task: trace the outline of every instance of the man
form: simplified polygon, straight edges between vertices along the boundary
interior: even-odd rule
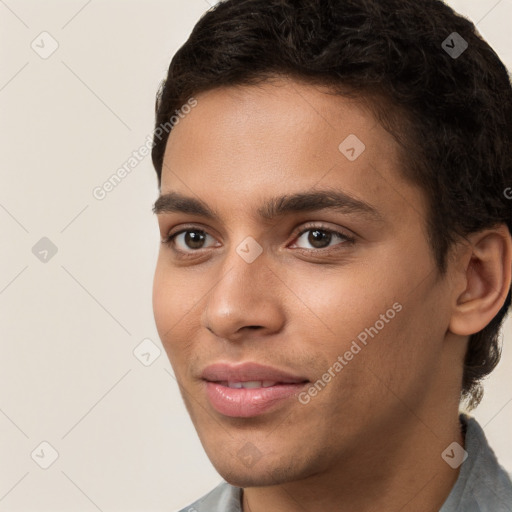
[[[512,87],[505,67],[468,21],[437,0],[227,0],[205,14],[172,61],[157,100],[153,159],[162,193],[155,203],[162,243],[155,274],[153,301],[156,326],[176,375],[183,399],[208,457],[225,482],[184,510],[201,512],[336,511],[492,512],[512,510],[512,484],[474,419],[458,411],[462,399],[475,408],[482,396],[480,381],[499,361],[499,330],[511,302],[512,224],[510,189],[512,182]]]

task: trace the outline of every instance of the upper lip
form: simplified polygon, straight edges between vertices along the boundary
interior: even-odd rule
[[[213,382],[221,382],[225,381],[234,382],[261,381],[272,381],[280,383],[300,383],[308,381],[308,379],[277,368],[267,366],[252,362],[246,362],[237,364],[219,363],[212,364],[205,368],[201,375],[203,379]]]

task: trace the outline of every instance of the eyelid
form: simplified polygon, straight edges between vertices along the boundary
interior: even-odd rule
[[[300,231],[297,232],[296,238],[302,236],[306,232],[316,229],[322,231],[328,232],[332,234],[336,234],[341,236],[346,239],[355,241],[355,235],[351,231],[344,228],[337,227],[337,228],[330,227],[321,222],[312,222],[301,225]]]

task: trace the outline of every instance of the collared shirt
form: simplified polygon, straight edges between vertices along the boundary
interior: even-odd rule
[[[461,413],[460,420],[466,429],[465,442],[465,450],[469,454],[460,467],[460,472],[457,480],[448,497],[438,512],[512,512],[512,483],[511,478],[499,463],[485,436],[483,430],[474,418]],[[243,489],[231,485],[223,481],[210,492],[179,512],[243,512],[242,500]]]

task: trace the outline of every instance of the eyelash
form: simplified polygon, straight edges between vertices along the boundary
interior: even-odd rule
[[[305,249],[301,248],[295,249],[303,252],[312,253],[321,253],[326,254],[332,252],[339,245],[351,245],[357,242],[355,238],[341,231],[333,230],[322,225],[310,225],[303,228],[300,232],[295,235],[293,240],[296,240],[306,233],[310,231],[316,230],[336,236],[344,241],[332,247],[328,247],[320,249]],[[175,238],[179,235],[188,232],[196,232],[208,235],[208,234],[205,230],[192,226],[190,226],[174,233],[170,233],[168,236],[161,240],[161,243],[171,248],[172,251],[185,257],[193,256],[193,253],[198,253],[204,249],[189,250],[192,252],[187,252],[175,248]]]

